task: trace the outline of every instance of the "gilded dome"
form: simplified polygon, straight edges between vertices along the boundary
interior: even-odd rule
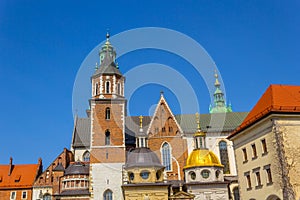
[[[218,158],[215,154],[207,149],[194,149],[191,153],[188,158],[185,166],[184,169],[193,167],[210,166],[214,166],[223,167]]]

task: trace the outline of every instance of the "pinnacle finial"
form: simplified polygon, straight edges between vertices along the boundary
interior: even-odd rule
[[[197,130],[200,131],[201,130],[199,117],[199,113],[198,112],[195,114],[196,116]]]
[[[107,29],[106,38],[108,41],[110,36],[109,30],[110,29]]]
[[[142,130],[143,126],[143,116],[142,115],[138,118],[140,119],[139,123],[140,121],[140,127]]]
[[[217,70],[215,68],[214,72],[214,76],[216,80],[215,81],[215,86],[220,86],[220,84],[218,78]]]

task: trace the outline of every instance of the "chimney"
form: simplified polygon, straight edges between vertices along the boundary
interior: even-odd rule
[[[13,163],[13,159],[14,158],[10,157],[9,169],[8,176],[10,176],[12,172],[13,166],[12,161]]]

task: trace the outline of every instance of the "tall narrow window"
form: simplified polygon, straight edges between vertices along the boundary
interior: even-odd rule
[[[254,144],[251,145],[252,149],[252,159],[258,158],[257,157],[256,145]]]
[[[99,87],[97,82],[95,85],[95,95],[98,95],[99,91]]]
[[[16,191],[12,191],[10,195],[10,199],[12,200],[16,199]]]
[[[248,161],[246,148],[244,148],[242,149],[244,158],[244,162],[247,162]]]
[[[248,185],[247,189],[251,189],[252,187],[251,183],[251,179],[250,174],[248,174],[246,175],[247,183],[247,187]]]
[[[263,155],[267,153],[267,147],[266,140],[264,139],[261,140],[262,145]]]
[[[110,131],[108,130],[106,130],[105,135],[105,145],[110,145]]]
[[[90,153],[91,152],[87,151],[83,154],[83,161],[85,162],[89,162],[90,160]]]
[[[257,185],[255,186],[261,186],[261,181],[260,172],[258,171],[255,172],[256,177],[256,181]]]
[[[110,82],[108,80],[106,83],[106,93],[110,93]]]
[[[230,174],[229,160],[228,156],[227,143],[225,141],[221,141],[220,140],[219,145],[220,159],[223,166],[224,164],[224,174]]]
[[[270,165],[266,165],[268,166],[264,166],[265,171],[266,169],[267,179],[267,185],[269,185],[273,183],[272,179],[272,175]]]
[[[236,186],[233,190],[234,200],[240,200],[239,188],[237,187]]]
[[[105,191],[103,195],[103,199],[106,200],[112,200],[113,199],[112,196],[112,191],[108,189],[108,190]]]
[[[109,120],[111,116],[110,115],[110,109],[108,106],[105,111],[105,119],[108,120]]]
[[[24,191],[22,193],[22,199],[27,199],[27,193],[28,192]]]
[[[117,92],[120,96],[121,94],[121,84],[119,82],[117,85]]]
[[[163,165],[165,166],[167,171],[170,171],[171,169],[171,155],[170,146],[166,141],[162,146],[161,152],[162,154]]]

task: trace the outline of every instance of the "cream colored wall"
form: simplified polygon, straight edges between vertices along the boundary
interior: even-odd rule
[[[91,182],[92,192],[93,195],[91,199],[102,199],[103,197],[104,192],[109,189],[113,192],[113,199],[123,200],[121,199],[123,199],[122,190],[121,192],[122,178],[122,169],[123,163],[98,163],[96,164],[91,164],[90,175]]]
[[[215,200],[219,199],[220,200],[228,200],[229,197],[228,192],[227,184],[222,184],[206,185],[202,185],[198,184],[200,185],[192,185],[188,186],[188,192],[194,195],[195,195],[195,200],[203,200],[201,199]]]
[[[77,149],[72,151],[74,151],[74,157],[75,161],[79,161],[77,160],[83,161],[83,154],[88,150],[86,149]]]
[[[238,137],[234,138],[234,145],[238,176],[240,188],[240,193],[241,199],[249,199],[253,198],[261,200],[267,199],[268,195],[274,194],[282,199],[282,192],[281,187],[279,183],[280,179],[277,172],[278,161],[276,160],[277,154],[274,145],[275,139],[274,134],[272,131],[272,122],[269,117],[256,124],[253,128],[249,128],[242,132],[238,134]],[[271,170],[273,183],[271,184],[267,184],[267,174],[265,168],[263,167],[269,165],[271,166]],[[257,187],[255,172],[252,170],[258,169],[260,172],[262,187]],[[245,175],[246,172],[249,172],[251,178],[252,188],[247,190],[247,181]],[[266,139],[268,154],[263,154],[261,139]],[[251,145],[256,144],[257,158],[253,159],[252,149]],[[248,157],[248,161],[244,163],[243,148],[246,148]]]
[[[52,195],[52,188],[50,187],[34,187],[33,189],[32,200],[37,200],[42,199],[40,200],[44,199],[39,197],[39,196],[41,192],[41,190],[43,195],[47,193],[51,195]]]
[[[290,183],[294,190],[296,194],[296,199],[300,199],[300,178],[299,180],[300,174],[300,115],[299,117],[293,116],[295,117],[280,119],[276,120],[276,123],[279,128],[279,132],[283,135],[284,144],[283,145],[289,170],[288,175],[290,182]]]
[[[125,187],[123,188],[125,197],[125,200],[167,200],[168,198],[168,186],[149,186],[141,187],[137,186],[137,187],[132,186],[130,187]]]

